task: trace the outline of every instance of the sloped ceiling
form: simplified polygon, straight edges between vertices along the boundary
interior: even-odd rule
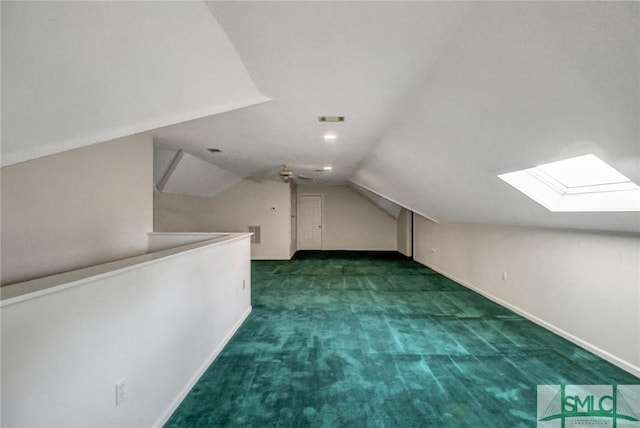
[[[639,84],[640,44],[638,3],[544,3],[490,3],[477,5],[432,68],[425,74],[423,87],[397,112],[396,119],[379,138],[375,148],[358,168],[353,180],[439,221],[489,223],[631,231],[640,231],[640,213],[552,213],[496,178],[498,174],[593,152],[635,182],[640,184]]]
[[[640,213],[551,213],[498,179],[496,174],[589,153],[595,154],[640,184],[640,3],[631,2],[326,2],[164,2],[52,3],[2,3],[3,126],[3,164],[112,135],[152,128],[157,150],[184,151],[238,176],[274,177],[282,164],[323,184],[343,184],[350,181],[434,220],[640,232]],[[337,124],[318,123],[319,115],[346,115],[346,122]],[[337,133],[336,141],[322,140],[325,132]],[[329,164],[333,171],[316,171]],[[223,150],[212,155],[206,148]],[[257,105],[268,97],[274,101]]]
[[[393,114],[418,87],[426,70],[430,68],[444,43],[454,34],[468,8],[468,4],[417,3],[317,2],[210,2],[209,6],[233,43],[258,88],[274,101],[261,105],[157,130],[153,133],[159,149],[180,148],[224,168],[245,176],[276,175],[280,165],[286,164],[297,174],[313,177],[319,183],[345,183],[388,125]],[[320,115],[346,115],[346,122],[337,124],[319,123]],[[329,143],[323,139],[324,132],[334,132],[338,139]],[[334,167],[330,173],[315,171],[327,165]],[[219,148],[222,153],[210,154],[205,148]]]
[[[399,215],[402,210],[402,207],[393,202],[388,199],[377,194],[361,186],[354,183],[350,183],[350,187],[363,196],[383,211],[394,219],[398,219]]]
[[[242,177],[211,164],[187,153],[181,153],[179,160],[169,172],[162,189],[162,192],[186,194],[198,196],[212,197],[241,180]],[[154,171],[158,164],[154,162]]]
[[[436,221],[505,224],[640,232],[639,213],[551,213],[496,178],[497,174],[588,153],[596,154],[636,182],[640,182],[639,87],[639,3],[535,2],[213,2],[208,4],[238,51],[255,83],[273,102],[154,131],[158,148],[180,148],[240,175],[275,175],[278,165],[286,162],[296,173],[311,176],[319,183],[344,183],[347,179]],[[344,124],[318,124],[317,115],[346,115]],[[335,142],[323,142],[322,135],[330,130],[339,136]],[[333,165],[331,173],[315,171],[325,165]],[[222,149],[222,153],[208,154],[206,147]]]
[[[2,1],[2,165],[7,165],[163,126],[263,102],[269,100],[258,92],[231,43],[203,2],[18,2]]]

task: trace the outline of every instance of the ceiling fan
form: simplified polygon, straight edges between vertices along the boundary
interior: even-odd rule
[[[313,178],[302,175],[297,175],[292,172],[287,166],[288,165],[282,164],[282,169],[279,173],[279,177],[280,176],[286,184],[287,183],[300,179],[298,180],[313,180],[311,179]]]

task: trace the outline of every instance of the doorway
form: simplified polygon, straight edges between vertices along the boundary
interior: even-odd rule
[[[322,196],[318,195],[300,195],[298,199],[298,249],[303,250],[322,250]]]

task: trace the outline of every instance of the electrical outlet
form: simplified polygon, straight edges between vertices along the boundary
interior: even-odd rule
[[[431,252],[433,253],[437,253],[437,249],[435,248],[431,248]]]
[[[507,281],[507,272],[502,272],[502,279],[503,281]]]
[[[122,380],[115,385],[115,400],[116,406],[121,406],[125,400],[126,395],[125,392],[125,380]]]

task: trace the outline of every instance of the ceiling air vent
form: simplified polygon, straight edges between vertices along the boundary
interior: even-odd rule
[[[345,120],[345,116],[321,116],[317,119],[321,122],[344,122]]]

